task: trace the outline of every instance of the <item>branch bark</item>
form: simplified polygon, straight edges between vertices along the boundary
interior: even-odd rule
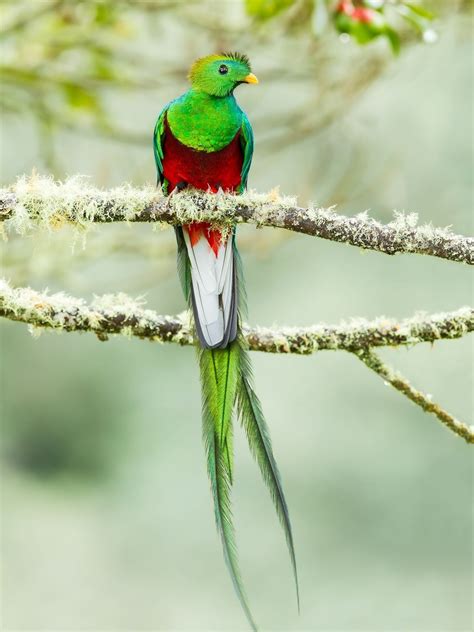
[[[49,295],[45,292],[40,293],[28,288],[13,288],[3,280],[0,284],[0,316],[27,324],[35,328],[48,328],[67,331],[93,332],[102,340],[106,340],[108,335],[119,334],[163,342],[172,342],[184,345],[194,344],[193,329],[187,313],[181,316],[160,316],[124,294],[108,295],[97,298],[89,305],[82,299],[70,297],[62,293]],[[370,321],[359,319],[337,325],[322,324],[308,327],[254,328],[244,325],[243,333],[250,350],[272,353],[310,354],[318,351],[331,350],[356,352],[374,347],[393,346],[409,346],[425,342],[433,343],[438,340],[459,338],[474,330],[474,309],[465,307],[456,311],[430,315],[417,315],[399,322],[383,317]]]
[[[249,192],[239,196],[187,191],[165,198],[152,187],[137,188],[123,187],[106,191],[91,187],[82,179],[75,177],[61,184],[46,178],[34,176],[30,178],[21,178],[12,188],[0,190],[0,220],[4,220],[9,227],[24,230],[40,225],[54,227],[66,222],[84,227],[93,222],[129,221],[134,222],[162,222],[173,225],[201,221],[227,226],[242,222],[284,229],[391,255],[399,253],[418,253],[474,265],[474,238],[455,234],[444,228],[434,228],[429,225],[417,225],[417,214],[397,214],[392,222],[383,224],[363,213],[349,217],[338,214],[331,208],[300,208],[294,199],[281,197],[275,191],[265,195]]]
[[[391,385],[426,412],[435,415],[441,423],[457,435],[461,437],[469,444],[474,444],[474,428],[458,420],[439,405],[431,400],[429,396],[411,386],[407,379],[387,365],[383,363],[379,356],[369,349],[356,352],[357,357],[369,368],[379,375],[383,380]]]
[[[267,329],[243,327],[243,334],[250,350],[278,353],[308,354],[324,350],[340,350],[352,352],[371,369],[425,411],[433,414],[453,432],[470,443],[474,443],[474,429],[459,421],[421,392],[413,388],[406,379],[384,364],[374,352],[372,347],[411,345],[443,339],[458,338],[474,330],[474,309],[465,307],[453,312],[424,316],[420,315],[398,322],[392,319],[380,318],[370,322],[362,319],[339,325],[320,325],[304,328]],[[164,342],[173,342],[182,345],[193,345],[195,340],[189,314],[175,317],[159,315],[123,294],[98,297],[89,305],[82,299],[70,297],[62,293],[50,295],[45,292],[39,293],[29,288],[13,288],[6,282],[0,280],[0,315],[11,320],[27,323],[34,332],[46,327],[60,331],[93,332],[104,342],[112,334],[120,334]]]
[[[73,178],[63,183],[56,183],[52,179],[34,176],[20,178],[15,186],[0,191],[0,218],[7,228],[22,233],[39,226],[52,229],[67,223],[83,229],[95,222],[164,222],[170,224],[183,224],[206,221],[229,229],[238,222],[282,228],[392,255],[398,253],[419,253],[470,264],[474,264],[474,238],[456,235],[445,229],[417,225],[417,215],[396,215],[394,221],[384,225],[363,213],[353,217],[338,215],[331,209],[300,208],[293,199],[279,197],[277,192],[263,195],[250,192],[240,196],[190,191],[164,198],[152,187],[137,189],[128,186],[106,191],[92,188],[81,178]],[[375,347],[410,345],[460,337],[474,330],[474,309],[465,307],[453,312],[430,315],[418,315],[400,322],[384,318],[369,321],[361,319],[338,325],[316,325],[311,327],[271,329],[242,327],[249,349],[263,352],[308,354],[322,350],[342,350],[354,353],[371,369],[425,411],[433,414],[452,431],[470,443],[474,443],[474,429],[459,421],[410,385],[408,381],[383,363],[373,351]],[[112,333],[186,345],[194,344],[193,328],[188,316],[160,316],[123,294],[98,298],[88,305],[85,301],[62,294],[49,295],[26,288],[15,289],[0,280],[0,316],[25,323],[35,330],[49,328],[65,331],[91,331],[104,341]]]

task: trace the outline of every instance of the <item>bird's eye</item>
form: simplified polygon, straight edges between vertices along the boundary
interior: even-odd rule
[[[222,76],[223,75],[228,73],[228,68],[225,64],[221,64],[219,68],[219,72]]]

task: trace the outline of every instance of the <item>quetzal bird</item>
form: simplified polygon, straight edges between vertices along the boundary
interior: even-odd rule
[[[251,626],[256,627],[249,609],[238,566],[231,511],[230,490],[233,480],[233,434],[232,417],[235,408],[245,429],[250,447],[269,489],[285,533],[293,569],[299,606],[297,572],[290,519],[262,408],[253,388],[250,362],[240,328],[245,293],[240,258],[236,245],[235,230],[228,234],[207,223],[198,222],[175,227],[178,251],[178,269],[185,297],[193,311],[201,377],[203,436],[207,457],[207,465],[215,508],[215,518],[222,541],[225,559],[237,594]],[[246,115],[238,105],[233,93],[237,85],[259,83],[246,56],[238,53],[224,53],[206,56],[194,62],[189,73],[191,88],[184,94],[166,105],[161,112],[155,126],[153,144],[159,182],[165,195],[190,187],[215,193],[221,191],[238,194],[246,189],[254,146],[252,128]]]

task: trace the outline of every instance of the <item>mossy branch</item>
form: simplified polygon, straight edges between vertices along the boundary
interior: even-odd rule
[[[243,327],[244,336],[250,350],[278,353],[308,354],[324,350],[337,350],[355,353],[365,364],[426,411],[435,414],[447,427],[470,443],[474,443],[474,430],[456,419],[422,393],[412,388],[407,381],[382,363],[372,350],[372,347],[413,345],[424,342],[432,343],[438,340],[458,338],[474,330],[474,309],[465,307],[453,312],[430,315],[420,315],[398,322],[392,319],[381,318],[371,321],[360,319],[338,325],[319,325],[303,328],[255,328]],[[43,327],[61,331],[93,332],[102,340],[107,340],[109,335],[119,334],[162,342],[173,342],[182,345],[193,345],[195,340],[189,314],[178,316],[161,316],[143,307],[143,301],[134,300],[124,294],[99,296],[91,304],[63,293],[50,294],[37,292],[29,288],[13,288],[5,281],[0,281],[0,316],[28,324],[33,333],[38,333]]]
[[[34,175],[30,178],[22,177],[11,188],[0,190],[0,217],[6,229],[24,233],[36,227],[55,229],[67,223],[83,230],[96,222],[126,221],[177,224],[205,221],[227,227],[239,222],[278,227],[389,254],[402,253],[425,254],[472,265],[474,261],[474,238],[453,234],[449,230],[417,225],[417,215],[396,215],[394,220],[385,226],[363,213],[351,218],[339,215],[331,209],[299,208],[294,199],[280,197],[276,191],[266,195],[250,192],[240,196],[189,191],[165,198],[152,186],[137,189],[127,186],[105,191],[90,187],[83,178],[76,177],[62,183]],[[242,328],[249,349],[274,353],[308,354],[321,350],[341,350],[355,353],[365,364],[424,410],[435,415],[447,427],[470,443],[474,443],[474,430],[456,419],[384,364],[373,351],[374,347],[411,345],[443,339],[458,338],[474,330],[474,309],[464,307],[454,312],[417,316],[398,322],[384,317],[371,321],[360,319],[337,325],[322,324],[303,328]],[[0,316],[28,324],[35,332],[48,328],[64,331],[91,331],[104,341],[113,333],[184,345],[194,344],[193,328],[188,316],[160,316],[123,294],[102,296],[90,304],[62,293],[50,295],[25,288],[15,289],[0,281]]]
[[[368,367],[379,375],[384,381],[388,383],[425,411],[436,416],[440,422],[453,432],[464,439],[468,444],[474,444],[474,427],[468,425],[458,420],[439,405],[431,400],[430,396],[425,394],[411,386],[407,379],[387,365],[370,349],[356,351],[357,357]]]
[[[453,312],[430,315],[420,315],[398,322],[392,319],[381,318],[371,321],[360,319],[338,325],[319,325],[303,328],[250,328],[244,325],[243,332],[250,350],[278,353],[308,354],[324,350],[336,350],[354,352],[366,365],[424,410],[437,416],[443,424],[470,443],[474,443],[474,430],[456,419],[422,393],[414,389],[405,379],[383,364],[371,347],[413,345],[424,342],[432,343],[438,340],[458,338],[474,330],[474,309],[465,307]],[[61,331],[93,332],[102,340],[107,340],[109,335],[119,334],[162,342],[173,342],[182,345],[194,345],[193,327],[188,314],[177,316],[161,316],[143,307],[143,301],[132,299],[124,294],[99,296],[91,304],[63,293],[49,294],[45,292],[40,293],[28,288],[13,288],[5,281],[0,281],[0,316],[28,324],[33,333],[38,333],[43,327]]]
[[[89,305],[82,299],[71,297],[63,293],[50,294],[27,288],[13,288],[5,281],[0,281],[0,316],[25,323],[34,328],[49,328],[66,331],[92,332],[105,340],[108,335],[119,334],[163,342],[171,342],[187,345],[194,344],[193,329],[188,313],[178,316],[161,316],[143,306],[143,301],[133,299],[124,294],[98,296]],[[307,327],[254,328],[244,325],[243,332],[250,350],[272,353],[310,354],[319,351],[327,350],[356,352],[374,347],[392,346],[410,346],[426,342],[433,343],[438,340],[459,338],[474,330],[474,308],[464,307],[456,311],[430,315],[422,314],[400,321],[383,317],[370,321],[363,319],[353,319],[349,322],[336,325],[321,324]]]
[[[435,228],[429,225],[417,225],[417,214],[395,214],[394,220],[385,225],[363,213],[350,217],[337,214],[333,208],[300,208],[294,198],[280,197],[277,191],[264,194],[248,192],[241,196],[222,194],[217,195],[188,190],[166,199],[153,187],[136,188],[125,186],[109,190],[102,190],[89,186],[84,178],[76,177],[59,184],[46,177],[20,177],[16,184],[0,191],[0,220],[4,221],[6,228],[24,232],[38,226],[52,228],[68,223],[84,228],[94,222],[128,221],[133,222],[161,222],[173,225],[201,221],[227,226],[242,222],[285,229],[392,255],[399,253],[413,253],[429,255],[453,261],[474,264],[474,238],[458,235],[445,228]]]

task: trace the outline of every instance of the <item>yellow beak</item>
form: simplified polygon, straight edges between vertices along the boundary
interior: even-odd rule
[[[259,82],[257,77],[252,73],[249,73],[244,79],[245,82],[251,84],[258,84]]]

